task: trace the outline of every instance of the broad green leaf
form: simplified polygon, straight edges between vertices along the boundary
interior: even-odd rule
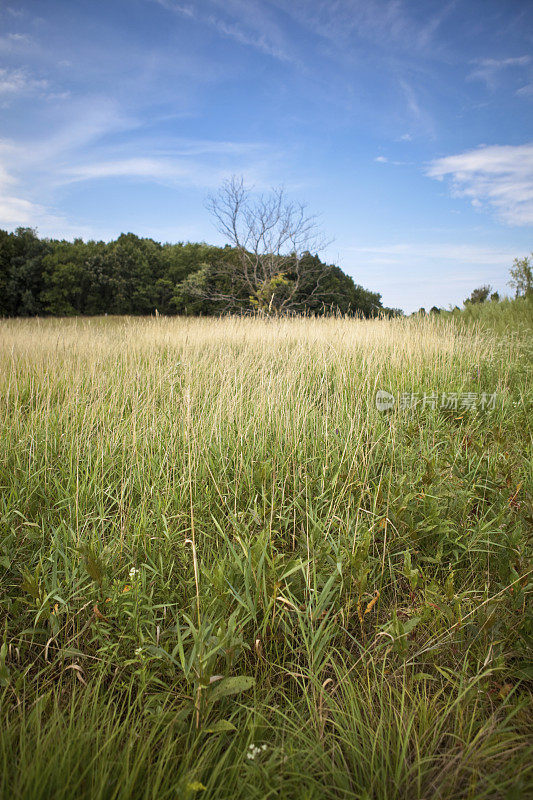
[[[214,733],[212,734],[227,732],[232,732],[236,731],[236,727],[228,720],[220,720],[203,729],[203,733]]]
[[[226,678],[216,684],[210,696],[210,701],[215,702],[224,697],[245,692],[253,686],[255,682],[254,678],[247,676],[236,676]]]

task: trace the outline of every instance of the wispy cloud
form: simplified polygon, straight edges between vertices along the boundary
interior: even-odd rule
[[[366,82],[371,81],[375,92],[381,95],[383,104],[392,102],[396,119],[392,124],[411,127],[426,136],[434,136],[435,128],[429,109],[433,97],[425,89],[434,64],[443,54],[443,40],[437,36],[440,27],[456,6],[456,1],[435,4],[432,12],[430,3],[421,13],[416,4],[393,0],[291,0],[290,4],[283,0],[270,0],[286,16],[290,16],[303,32],[310,32],[317,40],[313,47],[313,54],[318,54],[323,63],[325,55],[331,64],[346,70],[348,90],[358,96],[361,88]],[[420,71],[415,64],[417,56],[425,59],[424,69]]]
[[[410,162],[403,161],[397,160],[392,160],[389,158],[381,155],[375,158],[374,157],[374,161],[381,164],[387,164],[393,166],[407,166]]]
[[[529,96],[533,95],[533,82],[530,83],[525,85],[521,87],[517,90],[515,94],[521,96]]]
[[[17,179],[1,161],[5,161],[12,166],[16,148],[8,143],[0,141],[0,224],[7,226],[34,226],[42,223],[53,225],[63,221],[59,217],[39,203],[34,202],[26,197],[17,196],[21,188]]]
[[[507,290],[508,271],[519,252],[510,248],[486,247],[468,243],[450,244],[449,239],[443,237],[440,241],[426,242],[408,241],[344,248],[343,264],[356,279],[366,285],[379,287],[386,305],[399,306],[409,313],[424,305],[428,309],[434,305],[440,307],[461,303],[476,286],[489,283],[502,293]]]
[[[431,46],[435,35],[437,31],[445,20],[453,11],[458,4],[458,0],[452,0],[445,4],[434,14],[430,16],[425,25],[420,28],[417,36],[419,47],[424,48]]]
[[[294,54],[288,46],[280,27],[275,24],[265,13],[264,8],[256,2],[250,1],[244,3],[239,0],[230,0],[222,4],[214,0],[206,4],[205,9],[199,9],[198,5],[186,4],[169,0],[154,0],[166,9],[187,18],[212,27],[221,35],[232,39],[243,45],[251,47],[278,60],[288,62],[297,62]]]
[[[421,19],[416,19],[409,5],[398,0],[337,0],[333,3],[328,0],[294,0],[289,4],[281,0],[273,0],[277,6],[318,35],[343,48],[342,52],[357,50],[358,40],[366,40],[374,43],[381,49],[393,46],[403,51],[434,51],[434,37],[439,27],[457,4],[457,0],[452,0],[444,5],[440,4],[436,13],[423,14]]]
[[[424,261],[428,259],[435,259],[444,262],[456,262],[463,265],[490,266],[498,266],[511,264],[516,254],[510,251],[478,246],[467,243],[451,244],[447,241],[422,243],[418,242],[403,242],[391,244],[357,247],[347,249],[367,258],[370,263],[377,265],[384,265],[393,264],[399,261],[413,262]]]
[[[249,180],[259,181],[260,185],[264,185],[267,171],[266,164],[269,159],[276,160],[272,149],[261,143],[247,143],[200,140],[196,141],[168,142],[166,147],[156,146],[152,143],[145,143],[144,154],[125,157],[116,152],[111,158],[101,160],[94,158],[89,162],[77,163],[59,170],[57,174],[58,183],[66,184],[75,182],[116,178],[148,181],[167,186],[185,186],[205,189],[213,188],[237,171],[246,174]],[[120,152],[129,149],[122,146]]]
[[[0,36],[0,53],[5,54],[18,54],[22,52],[30,50],[34,44],[33,40],[28,34],[14,33],[8,33],[8,34]]]
[[[5,195],[0,198],[0,219],[3,225],[11,227],[14,226],[27,226],[31,227],[43,225],[53,225],[62,224],[64,221],[61,217],[50,212],[50,210],[40,205],[19,197]]]
[[[25,69],[17,69],[11,70],[0,67],[0,95],[4,95],[9,94],[13,95],[31,92],[37,90],[42,90],[47,88],[49,84],[47,80],[34,78]]]
[[[75,121],[61,126],[45,138],[41,136],[34,140],[14,141],[7,139],[0,140],[0,224],[11,227],[17,225],[48,226],[65,228],[65,219],[54,211],[54,191],[60,183],[60,174],[71,159],[78,157],[85,147],[95,143],[100,137],[118,130],[123,130],[128,124],[112,103],[92,98],[90,103],[74,105],[70,109]]]
[[[59,221],[64,231],[66,222],[54,212],[54,203],[60,189],[63,195],[69,185],[109,179],[139,181],[175,188],[213,189],[234,172],[243,173],[249,181],[260,187],[269,185],[271,172],[279,157],[272,147],[260,142],[243,142],[154,136],[148,131],[143,132],[137,119],[122,115],[116,105],[104,99],[93,98],[83,109],[78,103],[76,121],[59,127],[50,136],[32,141],[17,142],[0,139],[0,226],[31,225],[50,226]],[[136,134],[134,141],[124,141],[123,134]]]
[[[524,56],[512,57],[501,59],[488,58],[478,59],[474,62],[476,66],[468,76],[469,80],[481,80],[491,89],[496,88],[503,74],[509,70],[528,66],[531,62],[531,57],[525,54]]]
[[[440,180],[447,178],[451,180],[452,190],[455,195],[469,198],[474,206],[481,207],[487,205],[495,210],[501,220],[510,225],[526,225],[533,224],[533,142],[518,146],[484,146],[459,154],[438,159],[432,162],[426,173],[430,177]]]
[[[399,79],[399,85],[404,95],[409,113],[413,122],[429,136],[433,137],[435,134],[435,126],[432,117],[421,105],[413,86],[404,79]]]

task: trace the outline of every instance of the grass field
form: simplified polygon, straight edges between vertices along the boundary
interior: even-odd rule
[[[532,698],[531,531],[533,527],[531,439],[533,354],[530,305],[504,302],[477,314],[388,320],[131,319],[5,320],[0,323],[0,521],[0,796],[14,798],[360,798],[366,800],[533,797]],[[376,408],[376,391],[390,391],[397,401],[389,411]]]

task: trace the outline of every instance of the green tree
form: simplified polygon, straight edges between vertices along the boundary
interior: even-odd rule
[[[9,316],[34,316],[39,314],[42,310],[40,299],[42,288],[42,260],[50,248],[49,240],[40,240],[35,229],[19,227],[11,237],[11,243],[9,261],[9,270],[7,282],[8,312]]]
[[[533,252],[530,257],[514,258],[513,266],[510,270],[511,279],[509,282],[510,286],[515,289],[515,297],[526,296],[531,296],[533,293]]]
[[[47,287],[41,294],[42,307],[45,312],[54,316],[70,316],[81,313],[81,305],[84,277],[82,268],[72,262],[56,264],[53,271],[47,275],[45,282]]]
[[[469,298],[465,299],[464,304],[478,304],[483,303],[487,300],[493,288],[489,285],[484,285],[473,290]]]
[[[151,239],[125,233],[109,243],[78,238],[73,241],[40,239],[32,229],[20,228],[14,233],[0,230],[0,316],[47,314],[57,316],[80,314],[152,314],[156,309],[163,314],[199,314],[248,313],[259,309],[264,313],[358,314],[367,317],[379,314],[396,315],[399,310],[383,308],[380,293],[371,292],[358,285],[336,265],[327,265],[316,255],[304,250],[297,258],[294,253],[267,254],[269,269],[257,283],[254,292],[242,277],[243,252],[237,247],[216,247],[203,243],[160,244]]]
[[[211,268],[209,264],[201,264],[198,269],[191,273],[182,281],[177,284],[174,293],[172,300],[173,307],[178,314],[191,315],[207,315],[214,312],[215,304],[213,300],[213,281],[211,273]]]
[[[109,278],[112,300],[108,312],[119,314],[152,314],[156,307],[157,294],[155,286],[159,273],[161,245],[150,239],[141,239],[131,232],[121,235],[107,246],[105,254],[105,270]]]
[[[12,235],[4,230],[0,230],[0,316],[3,317],[9,316],[13,304],[10,294],[10,278],[12,250]]]
[[[91,278],[90,269],[87,262],[87,254],[88,246],[78,237],[74,242],[62,241],[50,241],[50,252],[43,258],[42,265],[43,269],[42,278],[43,289],[40,298],[42,306],[44,312],[55,316],[68,316],[86,313],[86,301],[91,289]]]

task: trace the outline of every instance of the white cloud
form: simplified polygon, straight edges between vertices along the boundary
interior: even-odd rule
[[[154,136],[140,131],[141,126],[136,118],[124,116],[113,102],[100,98],[85,98],[83,103],[70,103],[65,121],[46,138],[21,141],[0,140],[0,226],[32,225],[65,231],[70,223],[56,215],[53,207],[59,191],[71,184],[105,179],[146,181],[173,188],[181,186],[212,190],[233,173],[242,173],[250,183],[262,188],[271,184],[271,171],[280,156],[273,149],[261,142],[224,141]],[[136,130],[137,135],[133,141],[117,143],[117,135]]]
[[[525,55],[517,57],[511,57],[503,59],[492,59],[494,58],[479,59],[474,62],[477,66],[468,76],[469,80],[476,79],[484,81],[491,90],[496,87],[502,73],[510,68],[514,68],[525,67],[531,63],[531,56]]]
[[[68,164],[57,165],[55,176],[57,184],[112,178],[121,178],[143,180],[168,186],[193,186],[197,188],[213,188],[236,172],[246,174],[249,180],[258,182],[262,186],[267,185],[268,162],[275,163],[277,156],[273,149],[261,142],[242,142],[207,140],[200,139],[196,140],[174,138],[153,140],[149,138],[138,137],[135,143],[128,145],[100,147],[94,147],[91,160],[77,157],[79,153],[73,152]]]
[[[121,119],[113,105],[93,98],[92,102],[78,108],[72,107],[72,115],[76,121],[60,128],[46,139],[20,141],[0,140],[0,225],[11,226],[17,225],[50,226],[60,222],[64,230],[64,220],[52,210],[54,189],[58,186],[60,173],[66,162],[84,146],[95,141],[98,137],[116,130],[123,129],[126,123]]]
[[[424,130],[427,135],[434,137],[435,133],[435,128],[433,120],[431,116],[420,104],[417,94],[412,86],[406,81],[400,78],[399,85],[404,95],[408,111],[413,121],[419,128]]]
[[[428,310],[431,306],[446,307],[461,303],[476,286],[489,283],[503,295],[507,292],[508,271],[515,257],[522,253],[510,247],[490,247],[467,243],[450,244],[448,237],[441,241],[431,242],[405,242],[346,247],[342,251],[342,266],[361,285],[377,288],[382,294],[385,305],[402,308],[408,313],[424,305]]]
[[[391,45],[399,50],[424,52],[431,51],[434,55],[435,47],[435,33],[456,4],[456,0],[452,0],[446,4],[439,4],[439,10],[436,14],[426,13],[422,22],[416,19],[409,5],[398,0],[310,0],[292,0],[291,4],[283,0],[272,0],[285,14],[289,14],[301,24],[312,30],[316,34],[331,42],[339,52],[354,52],[358,46],[357,39],[370,41],[379,47],[390,50]]]
[[[423,263],[434,259],[446,262],[456,262],[466,265],[498,266],[512,262],[516,254],[506,250],[500,250],[468,244],[449,244],[449,242],[439,242],[421,243],[406,242],[386,245],[347,248],[348,251],[353,252],[365,257],[368,262],[377,265],[388,265],[403,262],[418,266],[419,262]]]
[[[26,51],[34,45],[33,41],[30,36],[26,34],[10,33],[0,37],[0,53],[19,53],[22,51]]]
[[[524,145],[514,146],[484,146],[459,154],[438,159],[432,162],[426,173],[430,177],[440,180],[451,178],[453,194],[470,198],[472,204],[477,207],[489,206],[494,210],[502,221],[510,225],[526,225],[533,224],[533,142]]]
[[[36,79],[29,75],[24,69],[9,70],[4,68],[0,68],[0,94],[20,94],[48,88],[48,81]]]
[[[3,154],[11,166],[16,151],[4,142],[0,142],[0,225],[12,227],[17,226],[37,226],[41,224],[52,224],[64,221],[42,205],[24,197],[15,196],[14,192],[19,192],[20,188],[16,179],[1,162]]]
[[[36,225],[38,219],[47,214],[46,210],[41,206],[35,204],[30,201],[12,196],[2,196],[0,199],[0,219],[4,225],[31,226]]]
[[[30,36],[28,34],[10,33],[6,36],[7,40],[17,44],[30,45],[32,41]]]
[[[392,160],[392,161],[388,158],[383,156],[379,156],[374,159],[375,162],[385,164],[385,163],[394,166],[404,166],[409,164],[413,162],[410,162],[396,160]]]
[[[183,17],[208,25],[213,28],[221,35],[232,39],[243,45],[252,47],[280,61],[291,62],[297,61],[280,28],[265,11],[264,7],[253,0],[226,0],[222,3],[217,0],[205,4],[204,10],[198,10],[197,6],[181,3],[174,0],[154,0],[161,6]],[[218,11],[207,11],[209,5]]]
[[[143,180],[165,185],[185,185],[205,188],[220,184],[224,179],[229,178],[232,173],[231,169],[226,169],[222,167],[214,168],[204,163],[200,163],[195,159],[184,158],[180,159],[141,157],[134,157],[125,159],[120,158],[83,164],[67,168],[58,174],[58,180],[66,184],[80,181],[97,180],[112,178],[121,178]]]

